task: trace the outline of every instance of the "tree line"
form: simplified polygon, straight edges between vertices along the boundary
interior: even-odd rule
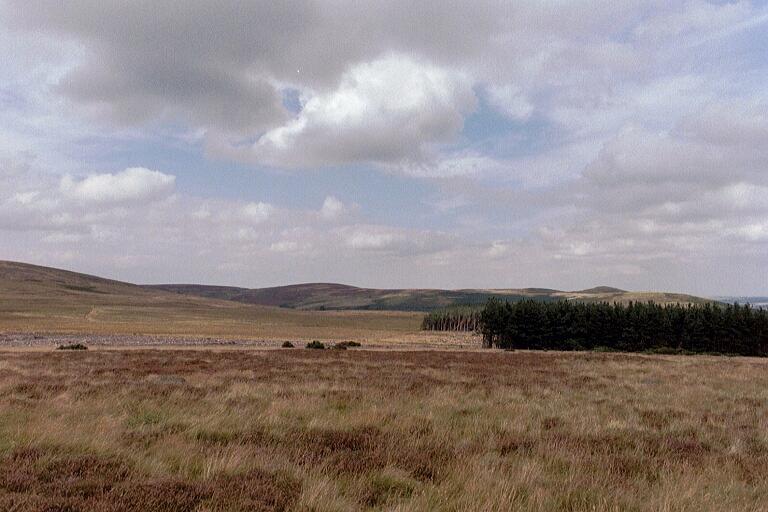
[[[479,314],[479,329],[483,335],[484,345],[488,347],[531,349],[578,350],[608,349],[622,351],[663,351],[735,354],[749,356],[768,356],[768,311],[744,305],[722,305],[710,303],[686,305],[661,305],[653,303],[585,303],[569,301],[541,302],[527,300],[510,303],[491,298]]]
[[[471,307],[455,307],[431,312],[424,317],[421,329],[435,331],[480,331],[486,347],[556,350],[587,350],[602,349],[624,351],[642,351],[708,353],[722,353],[755,356],[768,356],[768,311],[746,305],[724,305],[711,303],[684,305],[679,304],[665,305],[636,302],[627,304],[611,303],[588,303],[569,301],[546,302],[527,300],[508,302],[491,297],[483,308]]]

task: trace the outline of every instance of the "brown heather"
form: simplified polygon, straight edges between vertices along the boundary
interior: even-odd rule
[[[314,511],[393,510],[681,511],[768,510],[768,361],[740,358],[480,351],[260,350],[90,350],[82,352],[0,351],[0,511]]]

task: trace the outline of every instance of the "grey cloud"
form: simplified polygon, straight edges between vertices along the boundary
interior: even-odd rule
[[[294,83],[300,86],[321,89],[336,86],[340,75],[352,65],[398,49],[445,61],[463,58],[482,49],[484,36],[497,23],[495,2],[457,2],[448,10],[437,3],[414,6],[409,2],[317,2],[309,0],[236,2],[211,2],[196,0],[180,3],[159,2],[79,1],[51,4],[43,1],[6,1],[2,13],[11,26],[64,35],[81,43],[86,51],[82,62],[59,83],[59,90],[76,101],[88,104],[122,121],[136,122],[176,116],[198,125],[253,135],[284,120],[277,83]],[[472,31],[464,30],[468,21],[474,26]]]
[[[314,97],[332,94],[351,70],[391,54],[402,54],[446,72],[466,74],[469,85],[490,84],[498,90],[516,92],[497,108],[524,119],[533,109],[569,131],[592,126],[608,113],[627,111],[626,105],[616,104],[616,92],[625,81],[644,83],[668,66],[672,71],[679,48],[665,39],[661,47],[653,34],[683,30],[686,34],[735,26],[758,10],[749,4],[732,8],[693,1],[685,4],[637,0],[544,3],[533,0],[513,3],[497,0],[430,1],[414,3],[409,0],[334,1],[304,0],[211,3],[203,0],[176,2],[85,0],[52,3],[39,0],[6,0],[0,4],[7,26],[67,37],[83,45],[83,57],[60,82],[57,90],[100,115],[132,124],[157,120],[175,122],[209,130],[209,146],[216,156],[282,166],[310,166],[349,162],[392,162],[424,155],[422,144],[452,142],[467,112],[465,94],[454,97],[458,116],[426,118],[446,125],[445,132],[435,136],[434,128],[407,134],[413,145],[398,153],[391,147],[404,144],[395,135],[403,131],[401,119],[384,119],[381,145],[342,134],[308,123],[304,143],[325,137],[295,159],[264,149],[246,157],[240,150],[244,144],[293,121],[281,103],[281,88],[290,86]]]

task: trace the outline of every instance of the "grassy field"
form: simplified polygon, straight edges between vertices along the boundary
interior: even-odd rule
[[[679,511],[768,510],[768,361],[752,359],[579,353],[474,351],[266,350],[101,350],[78,352],[0,350],[0,510],[166,511],[283,510],[310,511],[396,510]]]
[[[0,296],[0,332],[19,332],[146,335],[203,336],[237,339],[283,340],[287,339],[306,340],[314,339],[329,340],[355,339],[365,341],[395,342],[415,338],[431,338],[420,333],[422,315],[414,313],[386,312],[309,312],[240,304],[209,301],[199,305],[194,298],[171,301],[126,302],[119,304],[95,304],[85,301],[49,301],[43,298],[22,303],[18,300],[4,301]]]
[[[420,336],[419,330],[422,317],[419,313],[346,311],[334,312],[302,311],[238,303],[146,289],[136,285],[44,267],[0,261],[0,332],[78,333],[89,334],[136,334],[281,340],[290,339],[304,340],[313,339],[333,340],[356,339],[366,341],[398,341]]]

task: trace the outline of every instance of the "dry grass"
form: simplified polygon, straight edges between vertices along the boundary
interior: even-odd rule
[[[188,336],[213,336],[222,338],[275,340],[288,339],[317,339],[332,340],[355,339],[384,341],[397,339],[402,336],[422,337],[419,331],[422,315],[402,312],[312,312],[291,310],[193,298],[157,297],[151,299],[133,298],[117,304],[99,304],[92,296],[47,299],[43,297],[27,299],[3,298],[0,294],[0,332],[76,333],[89,334],[134,334]]]
[[[135,285],[43,267],[0,261],[0,332],[70,333],[120,335],[139,334],[273,340],[295,339],[306,340],[316,339],[331,340],[358,339],[369,341],[385,341],[423,336],[419,333],[422,314],[400,312],[312,312],[251,305],[146,289]]]
[[[768,362],[742,358],[681,357],[599,354],[414,351],[294,350],[91,350],[83,352],[0,352],[0,510],[31,511],[204,511],[271,510],[329,511],[358,510],[633,510],[639,511],[768,510]]]

